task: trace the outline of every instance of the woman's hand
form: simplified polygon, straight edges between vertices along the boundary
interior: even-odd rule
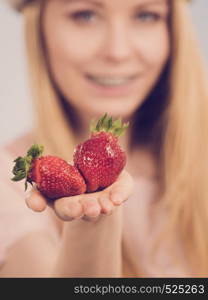
[[[57,216],[64,221],[70,221],[83,218],[81,219],[88,221],[94,221],[98,219],[101,214],[111,215],[114,210],[117,206],[119,206],[129,198],[132,193],[133,187],[133,182],[132,178],[128,172],[124,170],[120,175],[116,181],[112,185],[101,191],[93,193],[85,194],[78,195],[70,197],[66,197],[55,200],[51,206],[54,210]],[[46,199],[42,196],[40,192],[34,188],[26,195],[26,203],[28,207],[37,212],[45,210],[48,204]]]

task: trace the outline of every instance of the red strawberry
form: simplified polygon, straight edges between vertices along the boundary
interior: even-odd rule
[[[48,156],[41,156],[43,151],[43,147],[38,145],[34,145],[28,150],[26,157],[18,157],[14,162],[16,163],[13,169],[14,178],[11,179],[14,181],[18,181],[26,178],[25,189],[27,189],[27,182],[31,183],[36,182],[37,188],[43,195],[49,199],[55,199],[63,197],[71,196],[84,193],[86,190],[86,185],[83,178],[80,174],[76,167],[72,166],[62,159],[56,156],[46,155]]]
[[[104,188],[112,184],[117,178],[123,169],[126,163],[126,155],[118,143],[118,137],[123,134],[125,130],[128,126],[128,124],[123,125],[120,119],[113,122],[111,118],[113,117],[109,118],[106,113],[102,118],[98,120],[97,124],[91,123],[91,137],[87,140],[76,147],[74,154],[74,164],[80,172],[84,178],[87,185],[87,192],[93,192]]]

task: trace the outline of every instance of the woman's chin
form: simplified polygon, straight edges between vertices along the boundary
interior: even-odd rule
[[[127,119],[131,117],[134,114],[135,110],[128,110],[120,109],[117,107],[114,108],[106,106],[101,109],[94,110],[90,112],[91,115],[96,118],[99,117],[105,113],[106,113],[114,118],[122,117],[120,118],[124,119]]]

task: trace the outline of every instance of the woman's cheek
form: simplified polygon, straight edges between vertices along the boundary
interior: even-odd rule
[[[89,58],[94,57],[98,53],[102,38],[102,33],[97,30],[85,30],[69,30],[67,34],[63,35],[59,43],[60,47],[60,51],[63,51],[65,57],[69,59],[69,60],[72,59],[76,61],[85,61]]]
[[[154,67],[159,68],[163,66],[167,59],[168,58],[170,49],[168,33],[166,28],[161,28],[160,30],[154,31],[155,30],[147,32],[149,31],[140,32],[140,35],[137,36],[137,38],[135,37],[137,51],[138,53],[138,57],[150,67]]]

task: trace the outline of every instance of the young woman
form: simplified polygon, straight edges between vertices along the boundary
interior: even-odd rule
[[[208,174],[208,116],[208,94],[202,60],[193,34],[185,0],[66,0],[20,0],[13,3],[22,12],[25,19],[26,39],[36,119],[34,131],[4,148],[1,153],[2,176],[0,194],[0,253],[1,261],[0,276],[5,277],[15,276],[42,277],[128,277],[171,277],[206,276],[208,272],[208,214],[207,203],[208,191],[206,181]],[[129,157],[126,169],[114,184],[102,192],[60,199],[55,202],[54,208],[48,207],[46,201],[36,190],[32,190],[26,197],[27,208],[23,200],[24,194],[22,184],[14,184],[9,180],[13,159],[18,155],[23,155],[34,140],[44,145],[47,153],[58,155],[68,160],[72,160],[74,146],[88,137],[88,126],[90,118],[100,116],[105,112],[115,117],[120,116],[131,124],[125,136],[119,141]]]

